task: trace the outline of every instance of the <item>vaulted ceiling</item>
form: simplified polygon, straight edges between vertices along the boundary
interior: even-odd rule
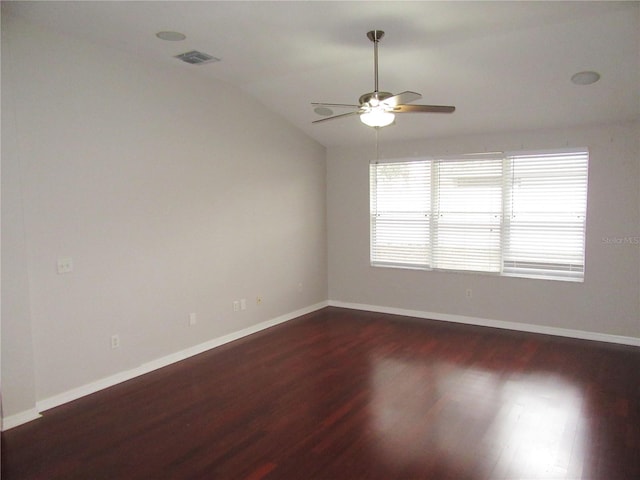
[[[357,103],[360,95],[373,90],[373,48],[365,33],[375,28],[387,32],[380,44],[380,89],[396,93],[407,90],[423,93],[423,99],[415,103],[456,105],[455,114],[407,114],[398,116],[396,123],[380,132],[388,141],[480,133],[562,127],[623,121],[640,118],[640,2],[321,2],[311,1],[289,2],[172,2],[3,2],[4,11],[80,39],[128,52],[142,61],[183,70],[185,75],[200,75],[233,84],[326,146],[358,144],[371,140],[374,131],[353,117],[311,125],[318,118],[310,102]],[[179,61],[173,56],[194,49],[222,59],[218,62],[194,66]],[[593,85],[575,85],[569,80],[574,73],[586,70],[600,72],[601,80]],[[185,41],[159,41],[155,33],[169,30],[184,33]]]

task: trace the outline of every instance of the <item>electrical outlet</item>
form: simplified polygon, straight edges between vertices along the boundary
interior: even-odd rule
[[[471,299],[473,295],[472,289],[468,288],[467,288],[465,294],[465,296],[467,299]]]
[[[114,349],[119,348],[120,346],[120,340],[119,335],[112,335],[111,338],[111,348]]]
[[[197,321],[197,317],[196,313],[190,313],[189,316],[189,326],[193,326],[196,325]]]
[[[60,274],[64,274],[71,273],[73,270],[73,262],[72,258],[58,258],[57,261],[57,273]]]
[[[234,300],[233,303],[233,311],[236,312],[240,310],[240,302],[238,300]]]
[[[240,302],[240,309],[242,310],[246,310],[247,306],[246,299],[241,299]]]

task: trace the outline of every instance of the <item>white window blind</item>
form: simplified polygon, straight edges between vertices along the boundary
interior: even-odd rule
[[[584,278],[584,252],[587,192],[588,153],[584,151],[573,152],[541,153],[514,155],[507,156],[507,166],[509,170],[505,176],[506,189],[505,218],[504,273],[529,276]]]
[[[371,257],[373,265],[425,268],[430,264],[430,239],[431,165],[426,162],[404,162],[385,164],[371,165],[370,171],[371,193]]]
[[[443,269],[500,272],[501,266],[501,247],[502,173],[502,159],[485,160],[439,160],[433,162],[435,186],[434,190],[433,253],[432,268]]]
[[[508,154],[476,158],[454,158],[373,164],[370,168],[371,194],[371,264],[377,266],[487,272],[508,275],[573,280],[581,280],[584,276],[584,248],[587,189],[588,151],[564,151]]]

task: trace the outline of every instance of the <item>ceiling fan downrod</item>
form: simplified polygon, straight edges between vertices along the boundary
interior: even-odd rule
[[[374,43],[374,92],[378,93],[379,90],[378,85],[378,46],[379,40],[384,37],[384,31],[378,30],[372,30],[367,33],[367,37]]]

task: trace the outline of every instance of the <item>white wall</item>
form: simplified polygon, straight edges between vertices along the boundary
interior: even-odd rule
[[[2,220],[1,233],[1,269],[2,275],[1,288],[1,316],[2,320],[1,339],[2,407],[4,414],[23,412],[35,408],[35,386],[32,335],[30,318],[29,287],[26,263],[27,254],[26,248],[22,197],[22,176],[18,159],[16,121],[15,115],[16,105],[14,83],[7,81],[8,65],[10,56],[8,30],[2,22],[2,149],[1,216]]]
[[[580,147],[589,147],[590,153],[585,282],[581,283],[499,277],[468,273],[447,273],[371,267],[369,263],[369,199],[368,166],[375,153],[373,144],[365,147],[331,148],[327,154],[328,164],[329,297],[334,302],[368,305],[473,318],[640,338],[640,245],[607,243],[606,238],[640,237],[639,181],[640,175],[640,127],[637,123],[617,126],[519,133],[511,133],[388,144],[384,140],[384,129],[380,133],[380,158],[390,158],[492,151]],[[473,290],[473,299],[464,298],[467,287]]]
[[[2,153],[2,389],[5,417],[27,411],[40,401],[197,344],[327,300],[326,171],[324,148],[231,86],[184,73],[189,68],[224,68],[223,64],[195,67],[177,62],[175,67],[156,68],[118,51],[105,49],[3,16],[2,69],[3,148]],[[74,272],[58,276],[55,263],[59,257],[73,257]],[[246,297],[248,310],[234,313],[231,302]],[[121,348],[110,349],[110,335],[120,334]],[[197,312],[198,325],[188,327],[188,313]]]

